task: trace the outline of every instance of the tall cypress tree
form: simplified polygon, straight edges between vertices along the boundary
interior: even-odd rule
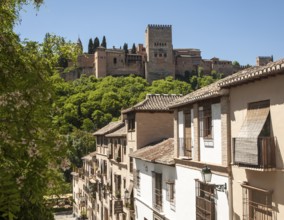
[[[103,36],[103,39],[101,45],[102,47],[107,48],[107,45],[105,36]]]
[[[100,45],[100,43],[98,38],[97,36],[94,40],[94,53],[96,50]]]
[[[123,49],[125,52],[125,54],[128,54],[128,45],[129,44],[125,43],[124,42]]]
[[[132,54],[136,54],[136,47],[134,43],[133,44],[131,51]]]
[[[80,38],[78,38],[77,43],[77,45],[79,49],[79,53],[82,54],[83,52],[83,46],[81,41]]]
[[[94,52],[94,47],[92,39],[90,37],[88,47],[88,54],[93,54]]]

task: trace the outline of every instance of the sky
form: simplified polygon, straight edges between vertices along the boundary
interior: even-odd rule
[[[97,37],[101,40],[105,35],[108,49],[114,47],[118,48],[127,42],[130,49],[133,43],[145,43],[145,30],[148,24],[163,24],[172,25],[173,48],[193,48],[200,49],[203,60],[215,57],[226,60],[238,61],[242,65],[255,65],[257,56],[273,56],[275,61],[284,58],[284,30],[283,26],[284,18],[283,10],[284,6],[284,0],[120,0],[46,0],[38,11],[31,5],[24,7],[20,14],[21,21],[15,26],[15,32],[19,34],[21,38],[41,42],[47,32],[63,37],[75,43],[79,36],[84,46],[84,51],[87,51],[89,39]]]

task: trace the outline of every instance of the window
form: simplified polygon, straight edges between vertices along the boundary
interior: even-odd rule
[[[117,58],[113,58],[113,63],[116,64],[117,62]]]
[[[258,188],[250,186],[251,185],[244,184],[243,186],[242,184],[243,190],[243,219],[246,220],[254,219],[263,220],[272,220],[273,218],[272,203],[272,191]]]
[[[175,185],[174,181],[169,181],[167,182],[166,183],[167,195],[166,197],[167,201],[171,202],[172,203],[174,202],[175,196]]]
[[[130,162],[129,167],[130,173],[133,173],[133,159],[134,158],[130,157],[130,161],[129,164]]]
[[[101,136],[97,136],[97,144],[100,145],[101,145]]]
[[[212,132],[213,128],[212,117],[211,105],[207,105],[202,108],[201,107],[199,111],[200,129],[200,137],[208,138],[212,138]]]
[[[196,220],[215,220],[215,209],[214,184],[207,184],[198,180],[196,180]]]
[[[135,170],[134,168],[133,173],[134,187],[137,189],[141,188],[140,187],[140,171],[139,170]]]
[[[184,140],[183,142],[184,146],[183,148],[184,152],[184,156],[190,157],[192,156],[191,141],[191,111],[189,110],[185,111],[184,112]]]
[[[167,57],[167,53],[164,53],[164,57]]]
[[[116,198],[120,199],[121,197],[121,176],[119,175],[114,175],[115,189],[115,194]]]
[[[156,173],[152,174],[154,175],[154,209],[155,207],[158,211],[162,211],[162,174],[160,173]]]
[[[134,114],[130,114],[128,117],[128,131],[135,131],[135,115]]]

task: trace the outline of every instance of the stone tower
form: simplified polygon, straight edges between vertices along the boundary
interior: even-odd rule
[[[145,32],[145,40],[146,52],[147,56],[145,70],[145,76],[148,82],[159,79],[163,79],[168,76],[172,76],[175,77],[175,69],[173,56],[172,35],[172,25],[148,25]]]
[[[95,74],[96,78],[100,78],[105,77],[107,76],[107,72],[106,67],[107,66],[106,61],[106,50],[105,48],[100,46],[96,49],[94,61],[95,65]]]

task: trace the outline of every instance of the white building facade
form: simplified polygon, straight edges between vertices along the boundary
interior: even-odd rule
[[[176,187],[176,219],[204,219],[217,220],[230,219],[230,189],[229,166],[230,157],[229,138],[229,129],[228,94],[226,90],[221,91],[216,83],[215,83],[185,96],[171,105],[175,111],[174,127],[175,149]],[[212,177],[210,182],[204,182],[201,172],[205,167],[210,168]]]

